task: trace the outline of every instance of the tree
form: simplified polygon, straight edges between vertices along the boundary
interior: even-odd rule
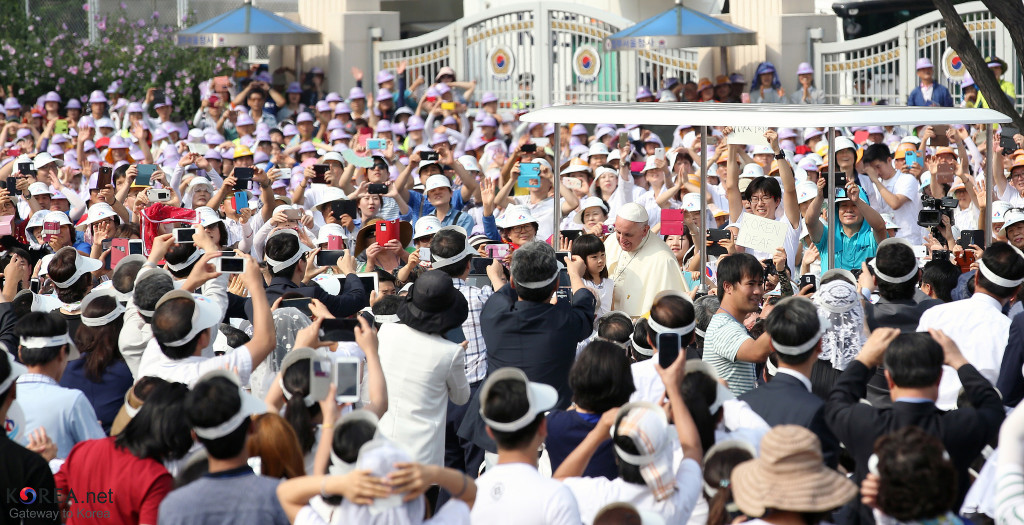
[[[946,26],[946,35],[949,45],[958,53],[990,107],[1012,118],[1017,129],[1024,129],[1024,117],[1016,111],[1013,104],[1002,91],[997,80],[990,71],[981,52],[965,26],[961,17],[956,11],[952,0],[933,0],[934,4],[941,14]],[[1001,0],[983,0],[995,18],[999,19],[1007,29],[1016,50],[1017,57],[1024,56],[1024,2]]]

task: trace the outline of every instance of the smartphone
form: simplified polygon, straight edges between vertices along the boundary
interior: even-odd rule
[[[233,171],[233,175],[236,180],[233,190],[237,191],[242,191],[247,190],[254,174],[254,169],[247,167],[236,167]]]
[[[421,161],[439,161],[439,154],[435,151],[425,151],[420,154]]]
[[[39,293],[40,289],[40,282],[38,278],[31,278],[30,283],[30,288],[33,293]]]
[[[929,145],[934,147],[939,146],[949,146],[949,140],[946,134],[947,130],[951,127],[947,124],[933,125],[932,128],[935,136],[929,139]]]
[[[333,201],[330,203],[331,207],[331,212],[334,217],[339,220],[344,215],[348,215],[352,218],[357,217],[358,210],[356,200],[345,200]]]
[[[568,268],[568,261],[571,260],[571,252],[567,251],[555,251],[556,260],[564,267]]]
[[[664,160],[665,158],[665,148],[661,147],[657,148],[655,148],[655,158],[659,160]]]
[[[312,167],[314,175],[310,180],[311,183],[322,184],[326,184],[326,174],[329,169],[329,166],[325,164],[313,164]]]
[[[964,248],[967,249],[973,244],[983,249],[985,248],[985,234],[984,230],[961,230],[961,236],[959,244]]]
[[[388,185],[381,183],[370,183],[367,188],[367,193],[370,194],[385,195],[388,191]]]
[[[386,147],[386,139],[375,138],[373,139],[367,139],[366,144],[366,148],[372,150],[384,150]]]
[[[295,298],[293,299],[282,299],[280,306],[282,308],[291,307],[299,310],[308,317],[312,317],[312,313],[310,309],[311,298]]]
[[[112,269],[117,267],[118,263],[125,257],[128,255],[129,247],[129,239],[121,238],[111,239],[110,256],[110,266]]]
[[[726,254],[728,250],[717,243],[724,239],[731,239],[731,231],[727,229],[707,229],[707,240],[714,243],[707,247],[707,255],[719,257]]]
[[[322,333],[321,338],[322,341],[336,342],[343,341],[354,341],[354,328],[360,325],[358,319],[352,318],[346,318],[342,319],[325,319],[322,321],[321,328]]]
[[[55,221],[44,222],[42,233],[45,242],[49,242],[50,239],[59,235],[60,233],[60,223]]]
[[[627,134],[623,133],[620,133],[618,139],[618,148],[620,149],[626,147],[629,143],[629,138]]]
[[[541,186],[539,174],[540,168],[540,163],[520,163],[520,174],[517,180],[517,185],[522,188],[536,189]]]
[[[1003,151],[1003,155],[1009,155],[1020,148],[1013,139],[1013,136],[1021,132],[1015,128],[1004,126],[1002,126],[1000,130],[1000,145]]]
[[[504,259],[508,255],[510,248],[508,244],[490,244],[485,246],[485,250],[491,258],[498,259]]]
[[[222,256],[214,259],[214,264],[217,272],[227,274],[240,274],[244,272],[245,268],[245,259],[237,256]]]
[[[112,168],[108,166],[101,166],[98,173],[97,182],[97,189],[101,190],[112,184]]]
[[[382,246],[391,240],[399,240],[400,225],[398,220],[397,219],[389,221],[382,220],[376,223],[376,235],[375,237],[377,244]]]
[[[521,146],[520,151],[522,153],[530,153],[532,154],[537,152],[537,145],[532,143],[528,143]]]
[[[233,207],[236,213],[240,212],[241,209],[249,208],[248,193],[245,191],[238,191],[233,194]]]
[[[815,292],[816,290],[817,276],[813,274],[804,274],[800,276],[798,289],[803,290],[805,286],[809,285],[812,287],[809,292]]]
[[[584,233],[582,230],[560,230],[560,235],[570,241],[574,240]]]
[[[470,274],[475,275],[487,275],[487,267],[491,265],[495,259],[487,257],[475,257],[471,259]]]
[[[848,182],[847,176],[845,172],[835,172],[835,187],[838,191],[838,189],[845,189]]]
[[[316,358],[310,360],[310,377],[309,394],[310,398],[317,402],[325,399],[329,390],[330,385],[332,378],[332,360],[329,358]]]
[[[328,235],[327,250],[343,250],[345,245],[342,237],[335,235]]]
[[[173,231],[175,242],[177,244],[194,244],[193,236],[197,233],[195,228],[175,228]]]
[[[540,148],[547,148],[550,144],[550,139],[547,137],[535,137],[530,139],[533,144]]]
[[[151,188],[146,191],[146,195],[149,202],[152,203],[161,202],[159,203],[167,202],[171,200],[171,196],[169,190],[160,188]]]
[[[128,255],[144,255],[144,241],[140,239],[132,239],[128,241]]]
[[[5,183],[5,187],[12,196],[17,192],[17,177],[8,177]]]
[[[421,263],[425,262],[426,263],[431,263],[431,253],[429,247],[421,247],[418,251],[419,256]]]
[[[920,158],[918,156],[916,151],[907,151],[905,154],[905,163],[908,168],[914,164],[923,165]]]
[[[578,190],[582,188],[583,184],[578,178],[571,176],[562,176],[561,181],[562,185],[571,190]]]
[[[932,253],[932,260],[947,260],[947,262],[952,254],[950,250],[933,250]]]
[[[336,402],[341,403],[353,403],[359,401],[360,395],[361,374],[360,376],[361,359],[354,357],[340,357],[335,359],[334,383],[336,387]]]
[[[133,186],[152,186],[152,176],[158,168],[158,166],[153,164],[139,164],[137,167],[137,175]]]
[[[367,292],[371,291],[375,291],[379,292],[379,284],[378,280],[379,278],[377,272],[371,272],[367,273],[358,273],[357,275],[362,283]]]
[[[517,186],[521,188],[534,189],[541,187],[540,178],[536,176],[532,176],[520,175],[517,179]]]
[[[341,250],[323,250],[317,253],[315,262],[318,267],[326,267],[338,265],[338,260],[344,256],[345,252],[342,248]]]
[[[59,119],[55,122],[53,130],[54,134],[64,134],[68,133],[69,129],[69,125],[67,119]]]
[[[297,221],[301,219],[303,213],[301,209],[291,207],[287,207],[282,210],[288,220]]]
[[[442,102],[441,105],[442,110],[446,110],[453,111],[456,109],[456,103],[454,102]]]
[[[679,334],[675,333],[658,333],[656,343],[658,354],[659,365],[663,368],[668,368],[678,357],[681,344],[681,338]]]
[[[37,170],[34,169],[34,164],[31,162],[22,162],[18,164],[18,171],[23,175],[35,176],[37,174]]]

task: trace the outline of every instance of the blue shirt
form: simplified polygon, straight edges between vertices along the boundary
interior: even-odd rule
[[[106,437],[90,402],[81,391],[62,387],[49,376],[29,373],[17,378],[17,399],[25,416],[25,430],[19,443],[27,446],[30,433],[40,427],[45,428],[47,434],[57,446],[57,459],[65,459],[74,445],[81,441]]]
[[[878,245],[871,227],[866,220],[862,220],[861,228],[851,237],[847,237],[842,227],[837,228],[835,238],[835,259],[837,268],[851,270],[860,269],[862,264],[867,258],[875,255]],[[822,273],[830,269],[828,265],[828,240],[829,230],[827,225],[823,225],[823,232],[821,238],[816,245],[822,255],[821,260],[821,269]]]
[[[62,387],[80,390],[90,402],[105,432],[109,432],[112,423],[124,402],[124,396],[133,383],[133,376],[128,366],[124,361],[119,359],[112,362],[103,372],[99,382],[95,382],[86,376],[85,367],[85,357],[69,361],[59,383]]]
[[[435,213],[435,207],[431,204],[424,194],[417,191],[408,191],[408,202],[409,212],[400,218],[403,220],[413,223],[421,217]],[[451,201],[451,209],[461,211],[465,205],[462,197],[460,188],[453,188],[453,193]]]

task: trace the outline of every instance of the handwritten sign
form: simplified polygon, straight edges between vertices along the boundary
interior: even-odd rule
[[[787,232],[787,226],[784,222],[764,218],[748,213],[742,213],[742,222],[736,242],[737,245],[768,253],[773,255],[777,248],[784,246],[785,239]]]
[[[743,144],[741,145],[767,144],[764,134],[768,131],[768,127],[752,126],[738,126],[733,128],[733,132],[728,137],[728,144]]]

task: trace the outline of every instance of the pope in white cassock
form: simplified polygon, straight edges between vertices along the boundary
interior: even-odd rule
[[[656,295],[664,290],[688,291],[683,275],[670,248],[649,230],[648,214],[644,207],[634,202],[621,206],[615,221],[615,232],[605,242],[609,273],[614,283],[614,292],[612,310],[622,311],[632,317],[639,317],[648,312]]]

